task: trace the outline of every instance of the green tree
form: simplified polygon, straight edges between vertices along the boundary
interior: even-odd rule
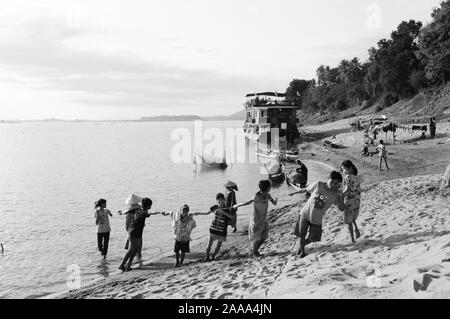
[[[419,39],[419,43],[420,51],[419,55],[424,65],[427,79],[433,84],[438,85],[450,80],[450,0],[442,1],[440,8],[435,9],[432,14],[432,22],[423,29]]]
[[[407,22],[405,20],[399,25],[396,31],[392,32],[391,39],[383,39],[378,42],[378,48],[371,48],[369,51],[369,59],[371,62],[366,78],[366,89],[374,98],[378,98],[387,93],[402,97],[407,97],[417,93],[417,89],[412,86],[410,82],[411,74],[424,68],[417,56],[418,50],[418,39],[422,25],[422,23],[411,20]]]
[[[287,99],[292,102],[293,102],[297,105],[299,105],[301,101],[303,96],[307,90],[309,86],[309,82],[306,80],[304,80],[295,79],[290,82],[289,86],[286,90]]]

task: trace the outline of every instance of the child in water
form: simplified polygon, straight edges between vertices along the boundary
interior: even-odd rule
[[[100,199],[94,203],[96,211],[95,212],[95,220],[97,227],[98,225],[97,232],[97,238],[98,248],[100,252],[105,260],[107,255],[111,229],[110,227],[109,216],[113,216],[111,212],[106,208],[108,202],[104,199]]]
[[[240,207],[249,205],[253,203],[254,205],[253,215],[250,221],[249,228],[249,240],[254,241],[253,248],[253,255],[257,257],[261,256],[259,250],[263,243],[268,239],[269,231],[269,225],[267,220],[268,206],[269,200],[273,205],[277,205],[278,199],[273,199],[270,193],[271,187],[271,182],[267,180],[259,181],[259,191],[251,199],[246,202],[240,204],[232,207],[236,209]]]

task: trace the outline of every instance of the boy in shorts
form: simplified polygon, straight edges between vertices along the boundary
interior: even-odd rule
[[[311,243],[321,241],[322,231],[322,221],[325,214],[332,205],[337,205],[342,212],[344,210],[339,190],[343,180],[342,176],[339,172],[333,171],[326,183],[322,182],[317,182],[310,186],[297,192],[290,194],[292,196],[299,193],[310,193],[311,197],[301,209],[299,218],[299,229],[300,247],[297,253],[302,258],[307,256],[305,249],[305,246]]]
[[[199,214],[189,214],[189,205],[183,205],[178,213],[174,212],[170,213],[172,219],[172,223],[174,238],[175,240],[174,251],[176,255],[176,262],[175,267],[179,267],[183,265],[185,254],[190,252],[190,248],[189,246],[191,239],[191,234],[192,230],[196,227],[196,223],[193,216]],[[163,215],[169,215],[168,213]]]

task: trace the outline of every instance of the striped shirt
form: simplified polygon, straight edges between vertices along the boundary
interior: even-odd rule
[[[211,234],[213,234],[221,236],[227,236],[227,234],[228,218],[223,214],[219,211],[217,211],[213,220],[211,224],[210,231]],[[228,210],[226,209],[222,209],[226,212],[228,212]]]

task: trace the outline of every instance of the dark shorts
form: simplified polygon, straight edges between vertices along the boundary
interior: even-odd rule
[[[174,250],[175,254],[176,253],[180,251],[185,253],[189,253],[190,251],[189,242],[183,242],[175,241]]]
[[[315,242],[319,242],[321,241],[322,231],[322,225],[314,225],[304,218],[300,218],[300,226],[299,237],[302,238],[306,238],[306,237],[309,231],[309,234],[307,240],[312,243]]]

